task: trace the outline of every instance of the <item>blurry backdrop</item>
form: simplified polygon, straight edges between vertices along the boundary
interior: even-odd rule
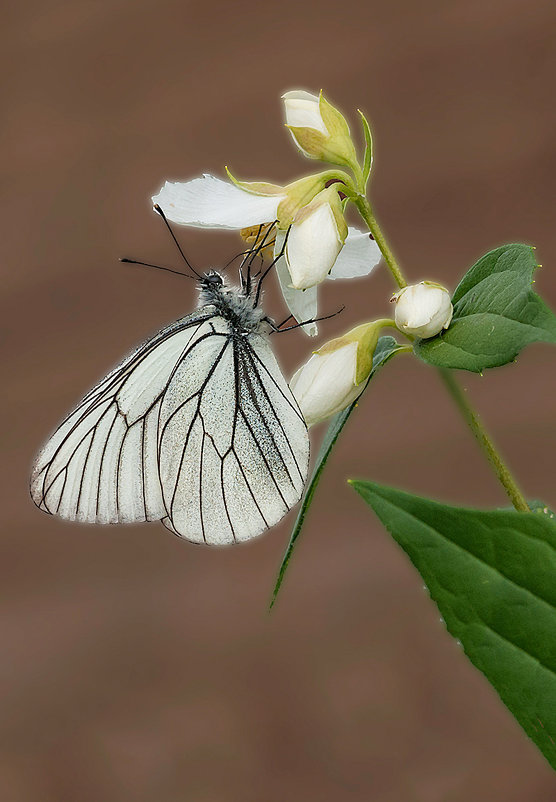
[[[410,278],[435,278],[450,286],[484,252],[509,240],[534,243],[543,266],[536,287],[556,305],[554,37],[556,6],[551,0],[341,2],[209,3],[198,0],[32,0],[12,6],[2,31],[3,114],[0,151],[2,203],[2,480],[4,520],[1,532],[0,799],[10,802],[280,802],[290,800],[401,802],[538,801],[556,798],[556,778],[492,691],[447,635],[413,568],[344,480],[363,476],[456,503],[497,506],[507,503],[431,369],[405,358],[385,369],[353,418],[327,469],[276,610],[268,616],[266,604],[294,516],[249,546],[214,551],[179,541],[158,524],[113,528],[73,526],[41,514],[28,499],[27,478],[33,455],[55,425],[89,387],[138,341],[193,308],[194,288],[175,277],[117,263],[121,254],[176,263],[171,244],[148,200],[164,181],[231,169],[239,176],[284,182],[314,167],[298,156],[283,125],[279,94],[295,87],[324,91],[356,122],[355,108],[364,108],[372,121],[377,153],[372,188],[377,214]],[[512,367],[464,381],[529,495],[556,505],[556,350],[534,345]],[[384,267],[368,280],[325,287],[322,312],[347,304],[342,317],[320,325],[326,339],[370,316],[384,316],[392,286]],[[196,266],[220,265],[239,249],[236,235],[182,229],[182,243]],[[313,343],[297,331],[275,343],[287,375],[306,357]],[[275,285],[266,292],[267,307],[278,315],[282,308]]]

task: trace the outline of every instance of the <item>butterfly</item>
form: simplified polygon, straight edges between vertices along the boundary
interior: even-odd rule
[[[249,540],[274,525],[300,500],[308,473],[309,441],[306,424],[272,351],[269,334],[281,329],[265,316],[259,304],[263,280],[279,257],[255,277],[250,275],[254,258],[265,245],[264,239],[247,253],[240,269],[241,287],[231,286],[217,270],[199,274],[189,264],[160,207],[157,207],[183,257],[199,282],[200,300],[198,308],[143,343],[87,394],[46,443],[33,466],[30,495],[41,510],[71,521],[105,524],[159,520],[176,535],[198,543],[222,545]]]

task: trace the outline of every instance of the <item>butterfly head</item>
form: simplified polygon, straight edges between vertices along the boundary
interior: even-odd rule
[[[199,283],[199,287],[202,304],[207,304],[218,303],[225,291],[224,278],[216,270],[210,270],[204,273]]]
[[[210,270],[206,272],[201,280],[202,287],[209,289],[218,289],[222,287],[224,283],[224,279],[216,270]]]
[[[200,306],[210,305],[216,307],[218,313],[231,322],[234,328],[239,331],[252,331],[259,328],[263,314],[261,308],[254,308],[252,297],[246,293],[244,288],[234,287],[227,284],[221,274],[214,270],[206,271],[200,282]]]

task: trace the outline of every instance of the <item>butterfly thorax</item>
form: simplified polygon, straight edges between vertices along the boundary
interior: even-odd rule
[[[222,317],[229,321],[235,330],[247,332],[259,330],[264,313],[261,308],[253,307],[253,297],[247,294],[240,288],[226,285],[222,276],[215,271],[209,271],[200,282],[200,299],[199,306],[212,305]]]

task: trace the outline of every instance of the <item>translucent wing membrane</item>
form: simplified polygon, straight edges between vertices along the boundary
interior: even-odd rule
[[[264,336],[256,333],[239,334],[209,306],[169,327],[138,349],[93,389],[57,430],[40,455],[34,469],[31,484],[32,497],[39,508],[67,519],[95,523],[115,523],[162,519],[164,524],[178,535],[197,542],[224,544],[249,539],[276,523],[300,498],[307,472],[309,443],[305,424]]]

